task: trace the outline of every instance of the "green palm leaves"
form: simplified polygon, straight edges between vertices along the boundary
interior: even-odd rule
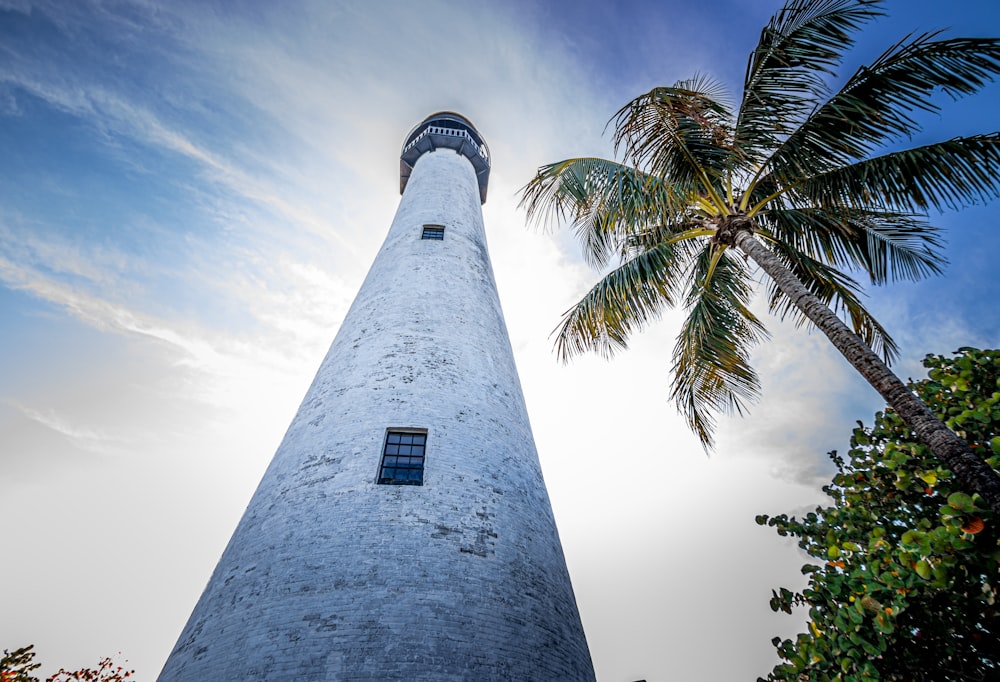
[[[670,307],[681,306],[688,313],[674,349],[671,397],[706,447],[710,447],[717,414],[743,413],[761,389],[749,359],[754,346],[767,337],[763,325],[750,311],[755,272],[743,256],[733,253],[737,233],[750,233],[818,300],[840,315],[867,344],[888,361],[898,353],[894,341],[861,303],[859,275],[874,284],[919,279],[941,271],[939,234],[923,213],[930,208],[956,207],[995,197],[1000,189],[1000,133],[953,139],[908,149],[891,149],[919,128],[914,113],[938,111],[931,97],[937,91],[956,97],[973,93],[1000,72],[1000,39],[942,39],[936,33],[910,37],[893,46],[834,90],[829,86],[858,29],[881,14],[880,0],[791,0],[770,20],[749,60],[742,96],[735,111],[718,84],[702,77],[654,89],[625,105],[612,119],[617,161],[592,158],[572,159],[542,167],[521,195],[530,220],[570,223],[579,238],[588,262],[599,268],[618,263],[563,319],[556,332],[556,348],[563,361],[586,350],[608,355],[626,347],[629,336]],[[767,290],[770,312],[810,325],[798,303],[773,284]]]
[[[882,14],[877,7],[879,1],[851,0],[791,0],[776,14],[762,31],[757,47],[751,54],[748,62],[741,104],[735,127],[735,143],[759,162],[786,136],[795,129],[797,122],[826,94],[826,79],[840,62],[844,52],[853,45],[853,34],[864,23]]]

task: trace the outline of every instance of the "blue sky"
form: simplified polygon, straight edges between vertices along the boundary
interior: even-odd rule
[[[819,502],[827,450],[844,447],[855,419],[869,420],[880,401],[816,335],[768,320],[774,339],[753,356],[764,378],[765,397],[748,419],[723,422],[716,454],[706,459],[667,401],[669,354],[680,317],[669,313],[612,362],[586,357],[565,368],[556,364],[548,335],[561,315],[594,281],[567,233],[527,229],[515,194],[540,164],[570,156],[611,154],[603,125],[619,106],[644,90],[698,73],[711,74],[737,93],[748,53],[777,2],[443,2],[310,2],[270,3],[40,2],[0,0],[0,483],[0,529],[20,558],[0,568],[0,648],[35,643],[47,670],[86,665],[120,650],[145,680],[155,678],[329,344],[391,221],[398,198],[398,151],[409,128],[433,111],[452,108],[470,117],[490,144],[494,164],[485,215],[492,257],[543,466],[600,680],[753,679],[772,665],[771,636],[794,633],[801,622],[769,612],[770,588],[798,584],[801,559],[792,547],[752,523],[754,514],[790,512]],[[931,216],[945,231],[950,265],[942,278],[870,292],[870,304],[903,347],[899,374],[918,377],[924,353],[998,344],[1000,280],[995,264],[999,203]],[[1000,12],[991,0],[891,0],[888,17],[869,27],[844,73],[906,34],[950,27],[949,35],[1000,35]],[[943,108],[913,143],[997,129],[1000,85]]]

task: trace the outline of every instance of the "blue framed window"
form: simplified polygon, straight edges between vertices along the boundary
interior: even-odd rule
[[[421,238],[427,240],[443,240],[445,227],[441,225],[425,224],[427,225],[423,225],[423,229]]]
[[[427,435],[427,431],[405,430],[391,430],[387,431],[377,483],[392,485],[422,485]]]

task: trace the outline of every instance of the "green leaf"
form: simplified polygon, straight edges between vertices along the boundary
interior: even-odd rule
[[[916,572],[920,577],[925,579],[929,579],[931,575],[931,567],[929,563],[925,560],[921,560],[915,563],[914,568]]]
[[[963,512],[971,512],[975,510],[975,505],[972,497],[965,493],[961,492],[955,492],[948,496],[947,501],[948,505],[954,509]]]

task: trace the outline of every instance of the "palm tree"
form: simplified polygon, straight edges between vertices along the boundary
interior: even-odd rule
[[[851,275],[863,274],[875,285],[940,273],[943,262],[938,230],[928,222],[927,210],[959,207],[1000,194],[1000,133],[977,135],[894,151],[885,151],[919,129],[913,113],[939,110],[929,97],[938,90],[955,97],[974,93],[1000,72],[1000,39],[943,38],[937,33],[909,36],[854,73],[837,91],[830,88],[835,69],[862,24],[882,14],[879,0],[788,0],[763,30],[748,63],[741,100],[735,111],[719,85],[702,76],[655,89],[629,102],[613,117],[615,154],[623,161],[581,157],[543,166],[521,192],[529,220],[570,222],[590,263],[598,268],[619,261],[564,317],[557,329],[556,350],[562,361],[587,350],[608,356],[625,347],[630,334],[669,307],[681,305],[688,313],[673,351],[671,398],[706,448],[710,448],[717,414],[744,413],[761,388],[749,360],[752,348],[768,336],[763,324],[749,309],[755,274],[751,261],[768,275],[767,296],[771,313],[819,328],[963,483],[1000,514],[1000,477],[913,394],[887,366],[899,351],[893,339],[859,301],[860,285]]]

